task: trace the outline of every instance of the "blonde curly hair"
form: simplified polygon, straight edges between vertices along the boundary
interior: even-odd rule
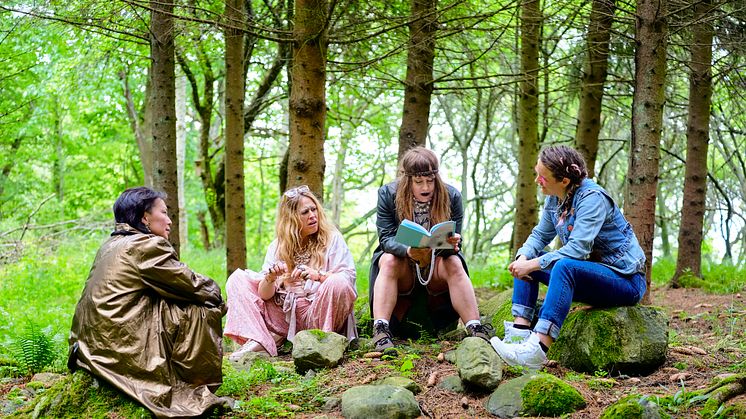
[[[285,262],[291,272],[295,267],[294,256],[304,248],[308,250],[311,256],[310,266],[319,269],[323,267],[327,248],[336,229],[328,220],[320,202],[307,186],[303,185],[289,189],[283,194],[279,204],[275,229],[278,243],[277,248],[277,259]],[[317,232],[308,236],[306,246],[303,246],[301,234],[302,227],[300,213],[300,204],[303,196],[310,199],[317,208],[318,227]]]

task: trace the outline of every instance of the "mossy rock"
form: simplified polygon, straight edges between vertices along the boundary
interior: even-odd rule
[[[665,362],[668,345],[668,317],[662,309],[648,306],[636,306],[602,309],[577,310],[569,314],[564,323],[557,341],[551,346],[547,355],[549,359],[557,360],[565,367],[581,372],[592,373],[599,371],[616,372],[633,375],[645,375],[655,370]]]
[[[550,416],[555,417],[574,412],[585,407],[586,403],[581,394],[573,387],[556,377],[550,374],[540,373],[526,384],[521,391],[522,403],[523,409],[522,413],[532,416]]]
[[[26,408],[16,413],[15,417],[32,418],[48,417],[61,418],[104,418],[115,417],[138,418],[152,418],[151,413],[139,404],[121,393],[106,383],[96,379],[85,371],[80,370],[72,374],[67,375],[38,397]]]
[[[616,402],[605,409],[599,419],[666,419],[670,417],[664,412],[654,403],[645,397],[638,394],[633,394],[625,397]]]
[[[500,337],[504,337],[504,328],[503,321],[513,321],[513,317],[511,313],[512,301],[512,289],[508,289],[479,304],[479,312],[484,316],[489,319],[495,330],[496,336]]]

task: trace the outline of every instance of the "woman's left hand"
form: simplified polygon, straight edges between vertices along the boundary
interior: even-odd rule
[[[290,277],[296,278],[300,280],[306,280],[321,281],[321,275],[319,271],[309,267],[306,265],[301,264],[296,267],[292,273]]]
[[[453,233],[452,235],[447,238],[448,243],[452,245],[454,247],[454,251],[459,251],[459,246],[461,239],[461,237],[459,233]]]

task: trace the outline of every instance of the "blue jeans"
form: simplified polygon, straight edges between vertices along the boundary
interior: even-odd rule
[[[514,278],[513,304],[511,312],[513,316],[533,320],[540,283],[546,284],[548,288],[534,331],[557,339],[561,327],[568,314],[573,301],[581,302],[596,307],[614,307],[635,305],[642,299],[646,290],[646,279],[644,274],[623,275],[606,266],[596,262],[584,261],[563,257],[546,270],[535,271],[530,274],[531,282]]]

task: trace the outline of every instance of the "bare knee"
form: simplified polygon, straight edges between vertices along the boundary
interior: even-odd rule
[[[381,275],[390,276],[398,276],[401,274],[402,270],[407,268],[407,261],[403,258],[388,253],[384,253],[379,260],[379,271]]]

